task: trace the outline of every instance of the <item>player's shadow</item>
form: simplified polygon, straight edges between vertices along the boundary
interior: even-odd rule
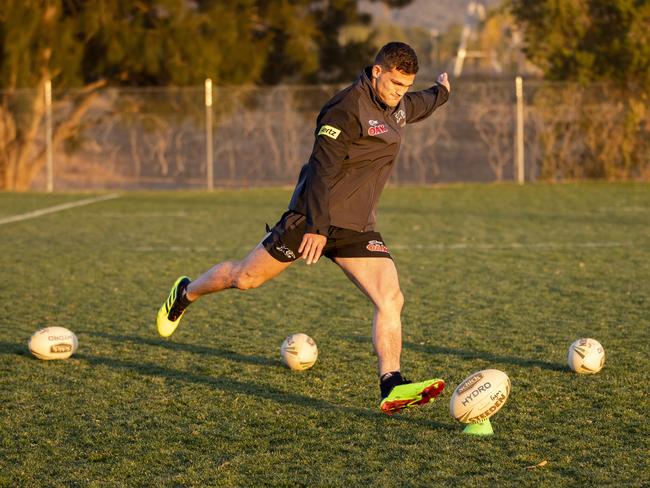
[[[82,354],[75,355],[77,360],[84,361],[94,366],[106,366],[116,370],[135,372],[141,375],[159,378],[165,378],[175,381],[205,386],[234,394],[241,394],[273,401],[282,404],[290,404],[300,407],[312,408],[320,411],[329,412],[345,415],[352,415],[370,420],[402,422],[419,425],[428,429],[445,430],[457,430],[456,426],[451,423],[447,424],[426,419],[410,417],[406,414],[393,416],[389,418],[375,409],[367,409],[335,404],[328,401],[281,390],[270,386],[236,380],[232,378],[223,376],[216,377],[178,370],[156,364],[144,363],[105,357]]]
[[[236,394],[242,394],[271,400],[281,404],[290,404],[343,415],[352,415],[370,420],[380,421],[403,422],[420,426],[428,429],[445,430],[457,430],[457,426],[427,419],[415,418],[407,414],[387,417],[376,408],[368,409],[340,405],[325,400],[310,397],[251,382],[244,382],[223,376],[217,377],[178,370],[155,364],[137,362],[107,357],[96,356],[77,352],[73,359],[97,366],[105,366],[115,370],[130,371],[144,376],[161,377],[176,381],[202,385]],[[135,343],[143,343],[203,354],[212,354],[258,364],[280,364],[278,362],[264,358],[245,356],[227,351],[188,344],[180,344],[158,339],[144,339],[139,337],[114,335],[96,332],[94,334],[114,340],[129,340]],[[0,354],[30,356],[25,344],[0,341]],[[34,358],[35,363],[40,361]]]
[[[219,357],[226,360],[265,366],[281,365],[280,361],[260,356],[249,355],[245,355],[229,350],[188,343],[182,343],[166,339],[134,336],[128,335],[118,335],[94,331],[92,335],[101,337],[118,343],[127,342],[134,344],[144,344],[150,346],[160,347],[174,351],[180,351],[209,356]]]
[[[271,399],[280,403],[289,403],[301,406],[307,406],[321,410],[339,411],[343,413],[351,413],[356,416],[372,419],[386,416],[373,409],[365,409],[350,407],[345,407],[322,400],[286,392],[248,382],[242,383],[227,377],[214,377],[174,370],[157,365],[143,364],[109,358],[88,356],[78,353],[75,357],[110,366],[125,369],[131,369],[141,374],[165,377],[185,382],[207,385],[235,393],[254,395],[258,397]],[[258,365],[284,367],[280,361],[258,356],[244,355],[228,350],[186,343],[173,342],[167,339],[113,334],[102,332],[93,332],[94,335],[116,342],[127,342],[161,347],[176,351],[182,351],[199,354],[218,357],[229,360]],[[434,429],[444,429],[453,430],[454,426],[424,419],[415,419],[406,415],[393,416],[393,420],[414,423]]]
[[[452,348],[449,347],[421,344],[405,341],[403,344],[403,348],[421,353],[435,355],[450,355],[469,360],[480,359],[492,363],[511,364],[526,367],[537,367],[548,370],[557,371],[567,371],[565,365],[541,360],[499,355],[484,351]],[[369,342],[370,338],[359,336],[340,336],[346,339],[358,342]]]
[[[406,342],[402,345],[407,349],[427,354],[438,355],[451,355],[465,359],[481,359],[491,363],[510,364],[526,367],[537,367],[548,370],[557,371],[562,371],[567,370],[565,366],[560,364],[536,359],[529,359],[511,356],[498,355],[484,351],[459,349],[440,346],[427,345],[423,345],[410,342]]]
[[[143,376],[161,377],[176,381],[202,385],[236,394],[243,394],[271,400],[281,404],[290,404],[326,412],[333,412],[343,415],[351,415],[370,420],[381,421],[402,422],[433,430],[457,431],[457,426],[452,423],[444,423],[424,418],[415,418],[407,413],[390,417],[380,413],[377,407],[368,409],[341,405],[324,400],[310,397],[251,382],[238,381],[229,377],[204,375],[170,368],[156,364],[144,363],[86,354],[81,351],[74,355],[74,359],[98,366],[102,365],[117,370],[134,372]],[[128,341],[135,344],[144,344],[163,347],[173,350],[216,356],[248,363],[280,366],[280,362],[261,357],[241,355],[231,351],[190,344],[177,343],[168,340],[109,334],[102,332],[95,332],[92,334],[114,341]],[[25,344],[0,341],[0,354],[30,356],[29,352]]]

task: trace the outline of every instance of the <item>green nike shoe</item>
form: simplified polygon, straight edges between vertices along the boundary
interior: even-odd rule
[[[388,395],[381,400],[380,407],[381,411],[389,415],[400,412],[404,409],[419,405],[423,405],[433,401],[437,397],[441,394],[445,386],[444,380],[440,379],[432,379],[416,383],[412,383],[407,381],[392,388]]]
[[[159,334],[163,337],[169,337],[176,329],[187,308],[187,304],[182,304],[180,299],[183,291],[191,281],[188,276],[182,276],[176,280],[167,299],[160,308],[157,315],[157,329]]]

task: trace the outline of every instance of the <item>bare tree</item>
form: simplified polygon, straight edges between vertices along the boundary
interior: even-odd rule
[[[474,105],[470,114],[470,118],[487,149],[487,160],[498,181],[502,181],[505,167],[512,161],[512,132],[513,128],[512,111],[512,106],[510,105],[495,103],[488,98],[484,98]]]

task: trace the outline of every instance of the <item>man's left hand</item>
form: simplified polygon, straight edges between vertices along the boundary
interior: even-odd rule
[[[437,81],[439,83],[446,87],[449,93],[451,91],[447,73],[445,72],[438,76]]]

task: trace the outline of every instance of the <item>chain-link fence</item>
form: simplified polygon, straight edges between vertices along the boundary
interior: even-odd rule
[[[234,187],[292,185],[309,156],[314,140],[315,118],[321,107],[341,86],[278,86],[274,87],[215,87],[212,107],[206,107],[204,88],[107,88],[88,94],[81,91],[53,92],[52,118],[53,138],[52,174],[54,190],[117,188],[123,189],[208,188],[206,161],[213,160],[212,182],[215,187]],[[650,125],[645,103],[618,99],[605,87],[579,88],[571,85],[526,81],[524,85],[524,172],[526,181],[591,177],[620,178],[650,178]],[[424,184],[468,181],[487,182],[517,180],[515,81],[459,81],[453,83],[450,100],[427,120],[407,127],[398,161],[390,181],[394,184]],[[5,174],[15,151],[31,137],[31,146],[22,152],[22,171],[32,166],[31,189],[45,189],[47,177],[45,155],[45,110],[37,103],[42,93],[24,90],[14,94],[0,94],[5,99],[0,114],[0,158],[4,158]],[[208,109],[215,124],[206,129]],[[211,132],[212,148],[206,143]]]

